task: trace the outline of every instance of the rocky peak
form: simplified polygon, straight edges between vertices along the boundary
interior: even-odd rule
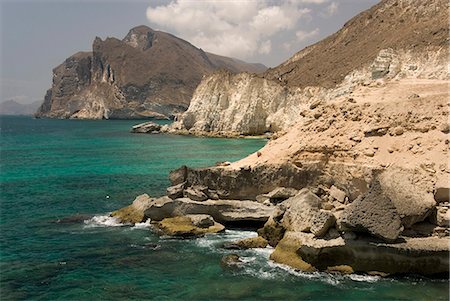
[[[136,48],[144,51],[152,46],[155,33],[152,29],[144,25],[140,25],[142,26],[138,26],[131,29],[123,40],[126,43],[134,48]]]

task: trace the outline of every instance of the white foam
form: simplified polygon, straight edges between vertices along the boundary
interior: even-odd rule
[[[351,275],[346,276],[352,280],[362,282],[366,282],[373,283],[378,281],[382,278],[379,276],[361,275],[353,274],[349,274]]]
[[[149,219],[148,218],[145,222],[139,223],[134,224],[134,226],[130,229],[146,229],[151,227],[151,220]]]
[[[108,215],[98,215],[100,216],[95,216],[89,219],[84,221],[85,226],[86,228],[103,227],[116,227],[125,226],[125,224],[120,223],[118,219],[114,217],[112,217]]]

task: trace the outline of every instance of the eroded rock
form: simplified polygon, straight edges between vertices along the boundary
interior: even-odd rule
[[[173,236],[189,237],[194,236],[198,236],[203,235],[207,233],[217,233],[225,230],[224,226],[214,221],[211,216],[205,215],[186,215],[184,216],[179,216],[171,218],[164,218],[161,222],[157,223],[157,227],[161,230],[163,234]]]

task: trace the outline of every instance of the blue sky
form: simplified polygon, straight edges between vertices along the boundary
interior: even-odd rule
[[[379,2],[375,0],[309,0],[209,1],[176,0],[168,1],[43,1],[0,0],[1,56],[0,93],[0,101],[12,99],[25,103],[42,99],[46,91],[51,85],[52,69],[77,51],[89,51],[96,35],[103,39],[110,36],[122,39],[130,28],[142,24],[174,34],[205,50],[218,54],[231,56],[251,62],[259,62],[271,67],[278,65],[299,50],[325,37],[339,29],[349,18]]]

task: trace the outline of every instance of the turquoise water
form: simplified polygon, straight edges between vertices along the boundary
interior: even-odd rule
[[[160,135],[145,135],[129,134],[129,128],[137,121],[105,121],[37,120],[25,117],[2,117],[0,121],[1,135],[0,169],[1,181],[0,300],[7,300],[383,300],[447,300],[449,286],[447,280],[432,280],[420,278],[382,279],[375,277],[299,273],[269,261],[270,248],[236,252],[247,262],[241,269],[223,270],[219,264],[221,256],[230,252],[219,247],[224,241],[253,236],[255,232],[231,230],[222,234],[187,240],[173,239],[154,235],[145,224],[131,228],[109,223],[108,212],[129,204],[137,194],[147,193],[156,196],[163,194],[168,184],[167,176],[169,171],[183,164],[198,167],[211,165],[217,161],[236,160],[260,148],[266,141],[254,139],[221,139]]]

